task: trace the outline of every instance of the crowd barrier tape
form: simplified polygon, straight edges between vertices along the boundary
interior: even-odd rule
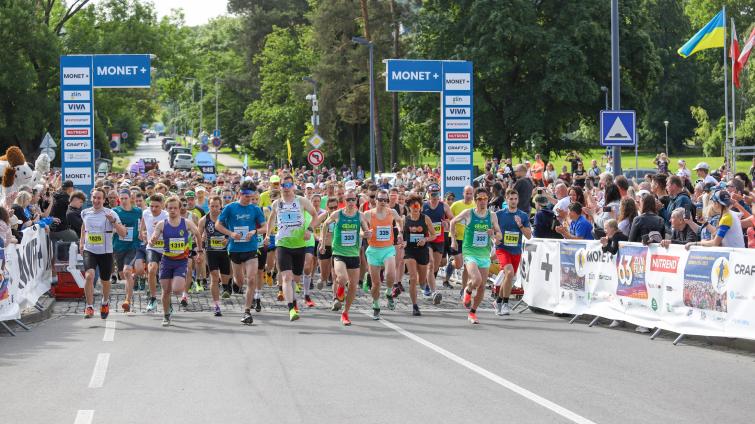
[[[755,339],[755,249],[744,249],[693,247],[688,251],[681,245],[672,245],[667,249],[657,245],[646,246],[636,243],[622,243],[617,255],[603,252],[599,241],[574,241],[543,239],[532,239],[525,241],[518,279],[524,289],[524,301],[527,305],[559,313],[589,315],[628,322],[636,325],[690,335]]]
[[[42,295],[50,290],[52,278],[52,249],[49,236],[43,228],[36,225],[22,230],[22,238],[19,243],[6,246],[5,251],[7,276],[0,285],[0,321],[19,319],[21,312],[24,308],[34,306]]]

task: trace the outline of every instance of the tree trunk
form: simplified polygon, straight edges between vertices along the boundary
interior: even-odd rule
[[[400,123],[399,122],[399,101],[397,92],[392,92],[392,129],[391,152],[391,157],[390,161],[392,169],[393,164],[398,164]],[[399,24],[399,20],[397,14],[397,6],[395,0],[390,0],[390,8],[392,20],[394,26],[393,43],[393,57],[397,59],[400,55],[399,44],[400,39]]]
[[[378,100],[377,95],[377,90],[374,91],[372,100],[374,105],[373,116],[375,137],[376,171],[381,173],[384,172],[382,137],[382,133],[380,129]],[[369,28],[369,19],[367,5],[367,0],[360,0],[362,17],[364,26],[364,38],[372,42],[370,35]]]

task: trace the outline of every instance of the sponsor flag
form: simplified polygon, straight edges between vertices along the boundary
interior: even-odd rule
[[[288,161],[290,166],[292,166],[292,152],[290,142],[291,141],[287,139],[286,141],[287,147]]]
[[[724,11],[722,10],[709,22],[689,40],[682,47],[678,49],[678,54],[686,58],[699,51],[712,48],[725,48],[724,34],[725,30],[724,23]]]
[[[755,43],[755,29],[754,27],[747,41],[743,47],[741,52],[738,57],[737,63],[743,70],[747,62],[750,54]]]
[[[733,19],[732,20],[732,31],[731,36],[730,55],[732,62],[732,69],[733,81],[736,87],[737,88],[741,88],[740,78],[740,74],[743,68],[737,59],[740,55],[740,48],[736,31],[735,26]]]

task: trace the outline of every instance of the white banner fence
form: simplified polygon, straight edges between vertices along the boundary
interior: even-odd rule
[[[678,334],[755,339],[755,250],[693,247],[689,252],[682,245],[672,245],[667,249],[657,245],[645,246],[635,243],[622,243],[617,255],[603,252],[599,241],[573,241],[542,239],[533,239],[525,242],[518,278],[524,289],[523,301],[528,305],[558,313],[595,316],[673,332]]]
[[[50,290],[52,278],[52,249],[49,237],[44,229],[36,225],[23,230],[23,237],[18,244],[12,244],[5,247],[5,261],[6,277],[0,284],[0,321],[19,319],[21,312],[24,308],[34,306],[42,295]]]

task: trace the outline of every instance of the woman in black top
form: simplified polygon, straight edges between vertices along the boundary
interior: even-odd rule
[[[629,237],[629,242],[642,242],[642,237],[653,231],[660,233],[662,239],[665,237],[665,224],[664,219],[657,215],[656,206],[656,198],[652,194],[646,193],[641,198],[640,215],[634,218]]]
[[[418,283],[424,285],[427,273],[427,267],[429,263],[429,250],[427,244],[430,241],[434,240],[436,236],[432,222],[429,217],[421,213],[423,201],[419,195],[413,194],[407,200],[407,204],[409,212],[404,221],[403,229],[404,251],[404,261],[409,274],[410,288],[410,295],[413,306],[413,316],[421,316],[417,303],[417,287]]]

